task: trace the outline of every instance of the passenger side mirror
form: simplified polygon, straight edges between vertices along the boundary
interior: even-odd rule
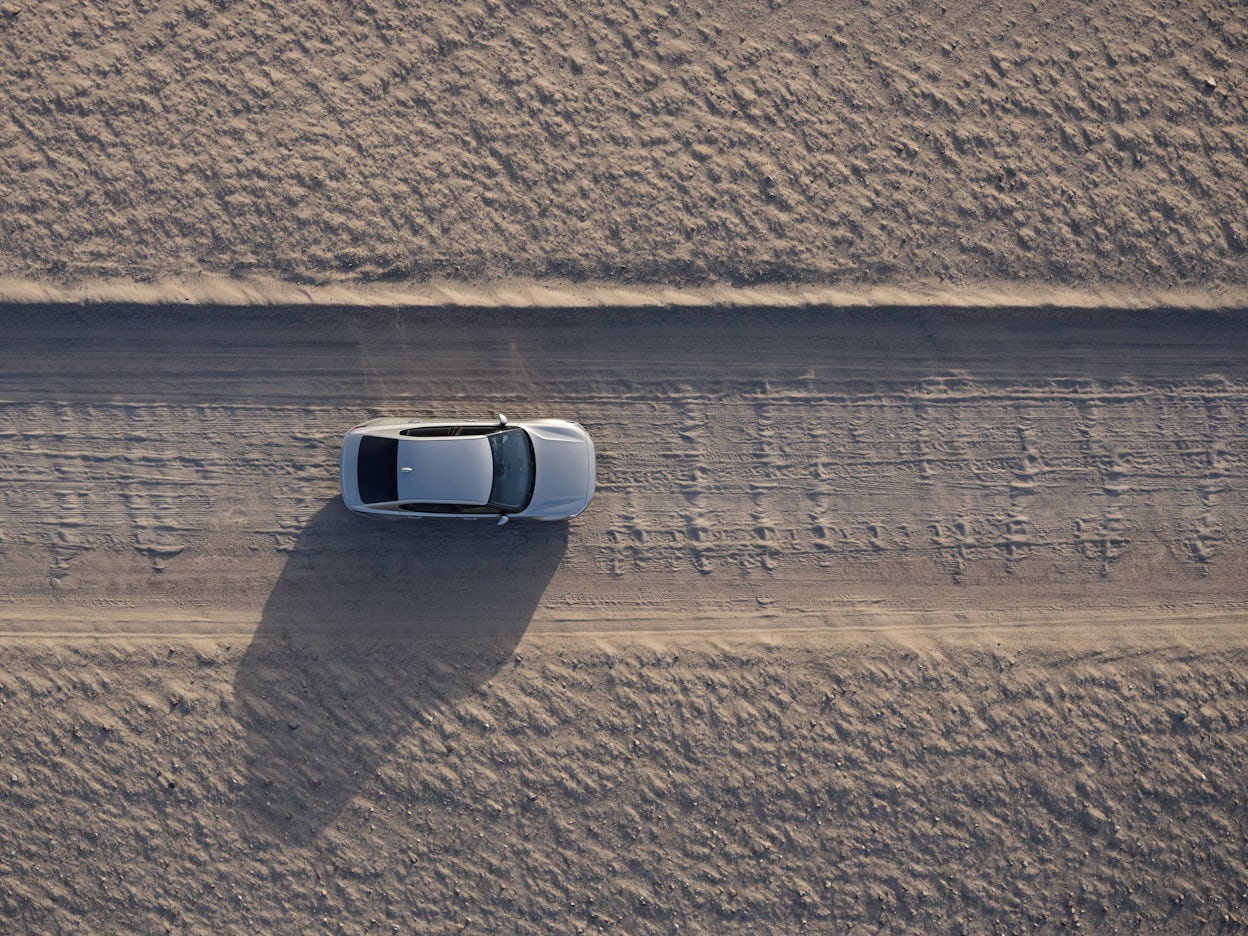
[[[500,427],[504,427],[508,424],[508,420],[506,416],[502,414],[498,414],[498,424]]]
[[[507,524],[509,520],[508,516],[504,515],[498,519],[497,526],[501,526]]]

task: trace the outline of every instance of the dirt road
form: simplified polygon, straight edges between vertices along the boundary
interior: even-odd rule
[[[619,630],[932,628],[1011,623],[1059,626],[1099,618],[1116,628],[1160,620],[1242,626],[1248,573],[1248,325],[1241,314],[891,310],[575,311],[444,311],[14,306],[3,310],[0,355],[0,526],[6,574],[0,613],[6,633],[254,633],[259,622],[371,633],[460,632],[464,628],[604,634]],[[489,415],[572,417],[589,427],[599,446],[599,490],[589,511],[565,528],[374,524],[349,515],[336,499],[336,447],[345,428],[378,414]]]

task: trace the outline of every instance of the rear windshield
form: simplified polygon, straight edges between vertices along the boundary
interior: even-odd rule
[[[397,486],[398,439],[364,435],[361,439],[357,464],[357,482],[361,501],[366,504],[397,501],[398,497]]]

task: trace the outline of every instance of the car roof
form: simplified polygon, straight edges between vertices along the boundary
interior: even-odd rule
[[[404,438],[399,440],[397,462],[399,500],[429,503],[483,505],[488,502],[493,482],[493,460],[487,436],[455,436],[426,438]]]

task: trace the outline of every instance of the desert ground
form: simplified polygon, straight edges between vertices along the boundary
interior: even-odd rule
[[[1239,932],[1248,927],[1248,139],[1244,97],[1248,24],[1238,4],[735,3],[5,2],[0,15],[0,933],[210,933]],[[566,524],[377,523],[348,513],[337,494],[337,447],[347,427],[384,413],[480,418],[498,413],[577,419],[598,444],[598,492],[586,513]]]

